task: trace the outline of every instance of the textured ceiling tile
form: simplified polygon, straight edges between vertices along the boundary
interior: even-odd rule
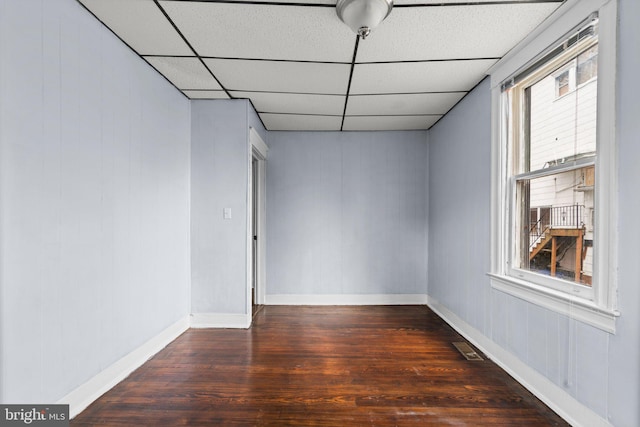
[[[130,46],[141,55],[193,55],[192,51],[184,41],[152,0],[80,0],[83,4],[103,22],[117,34]]]
[[[317,95],[255,92],[231,92],[233,98],[245,98],[250,99],[258,112],[283,113],[313,114],[324,115],[337,115],[341,116],[343,112],[345,100],[345,96],[327,95]]]
[[[180,89],[222,89],[216,81],[198,59],[194,58],[155,57],[144,57],[150,64],[171,81],[174,85]]]
[[[361,64],[355,65],[350,93],[355,94],[432,92],[453,91],[468,91],[484,78],[486,71],[498,60],[470,60],[464,61],[413,62],[405,63]]]
[[[291,92],[298,93],[345,94],[347,89],[350,70],[350,65],[344,64],[311,63],[301,62],[259,61],[212,59],[205,59],[205,62],[220,81],[227,89],[241,91]]]
[[[267,127],[274,130],[340,130],[356,37],[335,15],[335,0],[308,0],[318,6],[300,6],[297,0],[265,0],[251,4],[242,0],[207,1],[131,0],[79,0],[93,13],[152,65],[192,99],[223,99],[228,97],[216,79],[236,97],[250,98]],[[562,2],[519,0],[475,0],[472,4],[455,0],[395,0],[396,6],[389,17],[365,40],[360,40],[344,124],[344,130],[424,129],[429,127],[481,80],[488,69],[558,7]],[[172,25],[172,20],[208,66],[202,64]],[[425,7],[401,7],[421,4]]]
[[[191,99],[229,99],[229,97],[224,91],[216,90],[186,90],[182,92]]]
[[[258,0],[255,2],[268,3],[279,3],[298,4],[302,3],[306,4],[329,5],[336,5],[337,0]],[[226,0],[232,2],[245,2],[248,0]]]
[[[454,4],[464,3],[468,3],[460,0],[394,0],[394,5],[426,5],[424,4],[431,5]],[[473,3],[499,3],[497,2],[510,3],[518,2],[522,3],[531,2],[531,0],[473,0]],[[559,4],[564,0],[555,0]]]
[[[260,117],[268,130],[274,131],[279,130],[304,131],[339,131],[342,123],[342,117],[305,115],[276,114],[264,113],[260,113]]]
[[[378,95],[350,96],[348,101],[346,114],[349,115],[420,115],[431,114],[440,115],[445,113],[462,98],[466,94],[463,92],[447,93],[412,94],[398,95],[399,94]]]
[[[351,62],[356,36],[338,19],[334,7],[315,7],[205,2],[190,2],[160,1],[162,5],[181,31],[200,55],[209,57],[278,59],[341,62]]]
[[[366,40],[359,44],[357,62],[398,61],[446,59],[487,58],[501,57],[545,19],[550,13],[558,7],[559,3],[524,3],[522,4],[493,4],[470,6],[454,6],[411,8],[395,8],[386,20],[377,27]]]
[[[345,117],[343,130],[351,130],[355,131],[368,130],[425,130],[430,128],[438,120],[443,116],[437,115],[435,116],[349,116]]]

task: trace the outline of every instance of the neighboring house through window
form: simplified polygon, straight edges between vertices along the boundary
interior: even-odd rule
[[[597,77],[597,71],[598,45],[596,43],[563,66],[558,71],[554,72],[555,80],[555,97],[560,98],[579,88]],[[578,37],[585,38],[593,36],[598,37],[594,32],[598,30],[596,26],[590,26],[581,34],[577,34],[573,43],[579,43]],[[569,43],[573,40],[569,40],[565,43]]]

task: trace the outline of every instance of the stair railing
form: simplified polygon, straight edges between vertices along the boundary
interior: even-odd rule
[[[585,205],[574,204],[572,205],[567,205],[551,207],[551,220],[550,224],[551,228],[581,228],[585,225],[582,219],[583,212]]]
[[[536,223],[531,226],[529,232],[529,238],[530,244],[529,249],[531,250],[542,238],[542,237],[550,226],[546,225],[549,224],[548,219],[550,211],[545,211],[541,216]],[[543,228],[542,224],[546,224]]]
[[[583,214],[585,206],[577,204],[570,205],[552,206],[542,214],[539,220],[531,226],[529,231],[530,251],[541,240],[548,229],[557,228],[561,228],[576,229],[584,227]]]

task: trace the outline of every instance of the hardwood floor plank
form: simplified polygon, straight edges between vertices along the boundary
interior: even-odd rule
[[[425,306],[300,307],[266,306],[255,315],[253,327],[249,330],[193,329],[186,332],[71,421],[71,426],[287,426],[439,426],[443,425],[474,426],[547,426],[567,424],[491,361],[466,361],[451,343],[465,340]]]

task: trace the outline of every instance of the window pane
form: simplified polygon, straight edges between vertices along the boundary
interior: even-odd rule
[[[528,156],[520,172],[534,171],[563,164],[583,157],[594,156],[596,151],[596,130],[597,84],[586,84],[576,87],[576,80],[579,85],[597,77],[597,44],[577,55],[569,59],[556,69],[567,69],[560,74],[551,73],[528,88],[530,98],[528,115],[529,131],[523,143]]]
[[[597,65],[598,45],[595,45],[583,53],[578,56],[577,61],[577,85],[583,84],[596,77],[597,75]]]
[[[564,95],[569,92],[569,71],[567,70],[560,74],[556,79],[557,92],[556,97],[560,97]]]
[[[519,257],[520,268],[590,286],[593,272],[594,182],[594,165],[582,168],[532,179],[522,179],[517,182],[517,198],[520,215],[517,221]]]

